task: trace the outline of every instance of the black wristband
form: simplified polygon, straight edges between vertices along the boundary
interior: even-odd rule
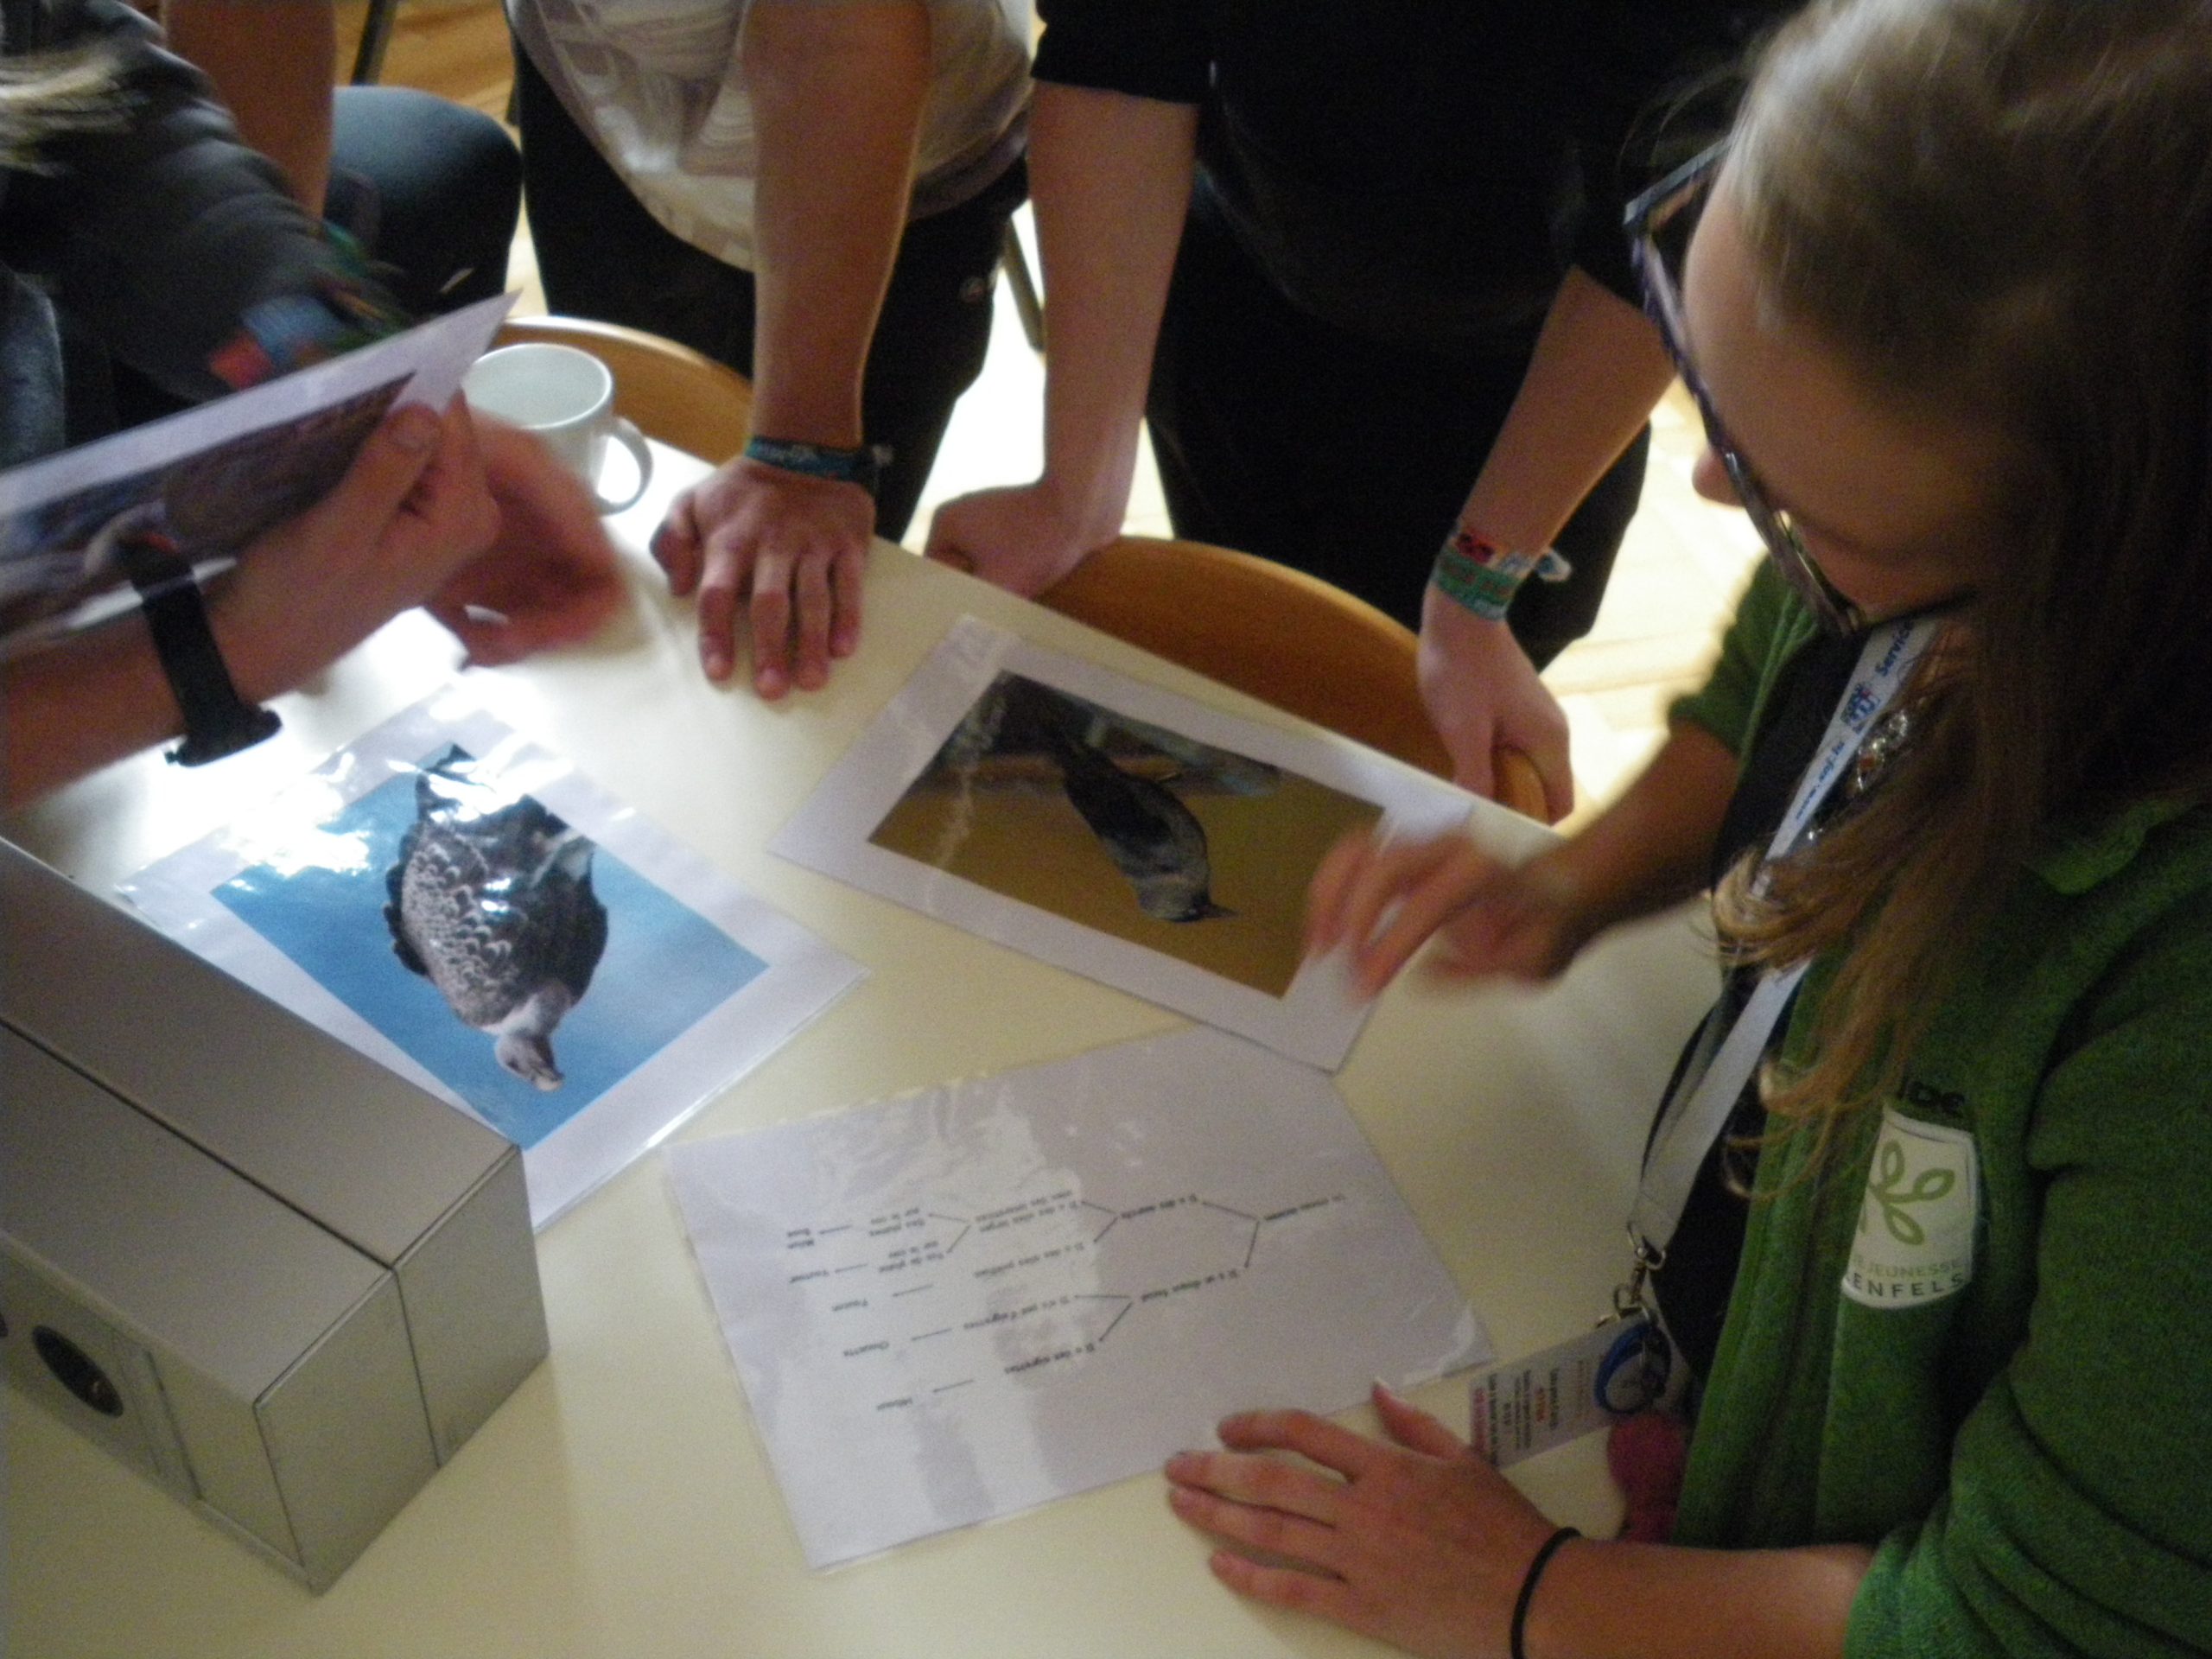
[[[196,767],[264,741],[280,728],[281,720],[273,711],[244,702],[230,677],[207,620],[201,592],[188,566],[164,537],[140,536],[126,538],[121,545],[127,570],[141,598],[143,613],[183,720],[185,736],[165,757],[173,764]]]
[[[1510,1630],[1510,1659],[1527,1659],[1524,1643],[1527,1618],[1541,1578],[1557,1550],[1567,1541],[1582,1537],[1578,1529],[1564,1525],[1553,1533],[1538,1549],[1525,1573],[1513,1609]]]
[[[792,440],[782,440],[755,435],[748,440],[744,454],[747,459],[782,470],[813,478],[858,485],[872,497],[876,493],[881,469],[891,460],[888,448],[879,445],[848,449]]]

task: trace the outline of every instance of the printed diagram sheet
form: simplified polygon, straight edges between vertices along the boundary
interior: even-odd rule
[[[666,1154],[695,1249],[810,1564],[822,1568],[1152,1470],[1176,1449],[1211,1443],[1211,1425],[1228,1411],[1264,1404],[1348,1409],[1376,1376],[1407,1385],[1484,1360],[1488,1339],[1325,1075],[1203,1027],[1058,1063],[747,1135],[670,1147]]]

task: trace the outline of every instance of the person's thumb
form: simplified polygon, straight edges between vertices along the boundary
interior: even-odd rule
[[[437,453],[444,433],[443,423],[435,410],[422,404],[410,404],[394,413],[381,424],[364,445],[339,485],[314,510],[315,516],[337,529],[378,530],[399,510]]]
[[[1571,767],[1562,763],[1554,767],[1540,768],[1547,805],[1545,822],[1554,825],[1559,824],[1573,810],[1576,798],[1574,781]]]

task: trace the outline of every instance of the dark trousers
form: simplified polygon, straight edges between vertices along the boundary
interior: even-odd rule
[[[499,124],[481,113],[408,87],[351,86],[338,89],[334,111],[333,181],[327,216],[361,238],[402,306],[416,317],[447,312],[505,290],[510,250],[520,216],[521,162],[514,144]]]
[[[1179,248],[1154,367],[1147,413],[1170,515],[1178,536],[1243,550],[1299,568],[1353,593],[1416,628],[1428,573],[1502,425],[1528,366],[1534,338],[1516,349],[1376,343],[1292,307],[1228,232],[1201,179]],[[1595,486],[1554,543],[1574,569],[1566,583],[1527,582],[1509,614],[1515,635],[1540,668],[1592,626],[1622,536],[1641,495],[1648,431]]]
[[[524,196],[548,305],[553,312],[628,325],[673,339],[751,376],[757,300],[753,274],[693,248],[656,222],[575,123],[524,53],[517,50],[517,115],[523,138]],[[981,195],[959,207],[911,223],[905,231],[866,365],[861,399],[865,439],[893,452],[878,487],[878,533],[894,539],[905,532],[956,404],[982,369],[990,333],[994,279],[1007,219],[1026,196],[1026,171],[1019,162]]]

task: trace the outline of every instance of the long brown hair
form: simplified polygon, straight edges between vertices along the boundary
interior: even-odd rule
[[[1939,428],[1993,439],[2010,461],[1993,485],[2006,529],[1968,604],[1905,700],[1913,736],[1873,797],[1808,850],[1771,868],[1763,893],[1735,879],[1717,897],[1723,935],[1747,958],[1785,963],[1846,950],[1821,1009],[1817,1056],[1802,1073],[1769,1077],[1769,1104],[1828,1133],[1845,1112],[1891,1095],[1941,993],[1970,971],[1970,941],[2046,836],[2145,798],[2212,792],[2212,0],[1828,0],[1792,22],[1770,45],[1747,99],[1722,185],[1740,213],[1764,302],[1825,342],[1884,405]]]

